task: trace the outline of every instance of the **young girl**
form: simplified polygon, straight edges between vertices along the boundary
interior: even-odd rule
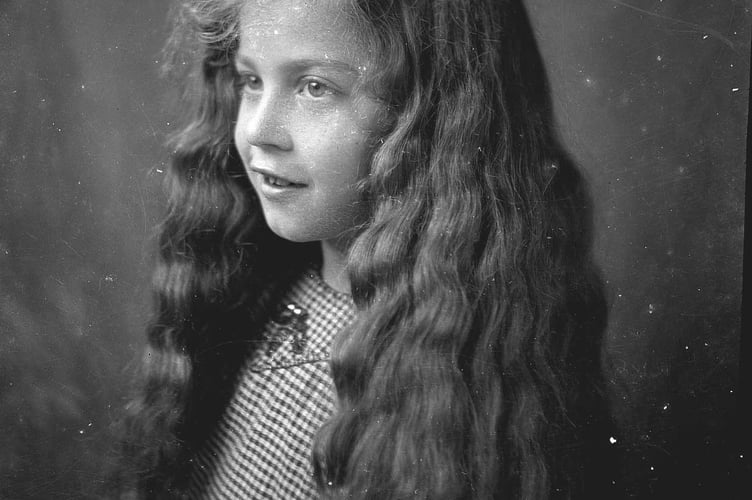
[[[149,498],[423,498],[427,499],[584,497],[596,489],[586,476],[609,436],[601,433],[604,420],[600,360],[606,306],[591,255],[589,205],[584,183],[555,138],[544,71],[521,0],[193,0],[176,9],[177,26],[170,43],[171,69],[184,83],[185,123],[174,141],[174,158],[167,180],[170,197],[155,277],[157,311],[148,333],[144,384],[128,408],[127,455],[131,472],[121,478],[133,496]]]

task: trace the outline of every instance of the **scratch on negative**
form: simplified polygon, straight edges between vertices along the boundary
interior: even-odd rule
[[[734,42],[716,30],[705,26],[663,15],[643,9],[619,0],[608,0],[611,2],[644,14],[693,28],[693,32],[705,33],[723,42],[733,50],[735,50]]]
[[[71,250],[79,257],[83,258],[83,257],[70,243],[63,239],[60,239],[61,242]]]

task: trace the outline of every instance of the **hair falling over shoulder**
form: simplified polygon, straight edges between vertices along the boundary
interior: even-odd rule
[[[375,152],[365,189],[372,204],[372,218],[351,246],[348,271],[358,312],[356,322],[334,342],[332,369],[339,409],[319,433],[313,451],[314,470],[322,498],[525,499],[582,497],[584,470],[596,446],[590,437],[604,418],[601,349],[606,312],[601,282],[592,258],[590,202],[583,179],[556,140],[544,68],[521,0],[349,0],[353,21],[375,49],[378,87],[392,112],[392,126]],[[302,266],[316,256],[315,247],[290,244],[270,233],[232,142],[237,109],[233,55],[237,45],[240,0],[192,0],[175,8],[176,27],[168,44],[168,73],[183,84],[183,126],[173,139],[173,161],[167,177],[168,213],[162,225],[155,277],[155,315],[149,328],[142,386],[127,408],[125,462],[117,487],[134,491],[138,498],[179,498],[184,495],[192,457],[220,416],[232,392],[236,374],[278,293]]]
[[[172,138],[173,158],[165,180],[169,208],[160,229],[159,246],[154,277],[155,312],[147,332],[148,346],[143,359],[140,387],[127,407],[122,429],[124,445],[122,465],[112,479],[112,488],[125,498],[184,498],[193,455],[218,420],[234,388],[235,377],[272,305],[286,282],[316,255],[310,245],[293,245],[275,236],[267,227],[251,185],[231,140],[238,103],[231,57],[237,38],[238,2],[202,0],[177,4],[172,12],[176,25],[166,47],[166,76],[182,89],[179,106],[182,113],[182,127]]]
[[[478,0],[401,1],[356,1],[358,16],[381,50],[386,78],[400,78],[391,99],[396,115],[395,126],[375,155],[367,187],[374,202],[373,219],[352,246],[349,271],[359,317],[347,334],[340,337],[333,353],[333,372],[340,408],[320,434],[314,451],[317,476],[325,497],[388,499],[404,498],[459,499],[582,497],[580,470],[589,453],[587,433],[602,415],[601,347],[606,311],[600,278],[592,260],[590,205],[584,181],[556,140],[545,73],[522,1]]]

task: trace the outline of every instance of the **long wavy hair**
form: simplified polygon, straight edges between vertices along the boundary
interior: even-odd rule
[[[348,270],[358,319],[336,338],[331,365],[338,399],[337,411],[317,436],[312,456],[316,480],[323,498],[530,499],[579,496],[585,491],[585,472],[605,437],[599,434],[605,418],[600,349],[607,314],[601,282],[591,254],[591,206],[584,181],[555,137],[547,79],[522,0],[349,0],[353,26],[374,48],[378,68],[373,87],[388,104],[393,123],[376,148],[363,196],[372,203],[371,218],[350,246]],[[184,126],[175,137],[173,162],[168,173],[169,210],[162,227],[155,281],[156,313],[149,329],[143,384],[128,408],[126,454],[129,464],[120,481],[145,497],[181,496],[186,488],[193,455],[211,432],[232,394],[237,374],[279,294],[306,263],[320,258],[316,245],[288,243],[270,232],[231,140],[238,104],[233,65],[242,1],[192,0],[175,9],[176,27],[168,45],[169,69],[183,85]]]

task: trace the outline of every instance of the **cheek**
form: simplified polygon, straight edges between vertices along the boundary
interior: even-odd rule
[[[244,150],[247,143],[246,137],[243,132],[246,121],[245,113],[243,107],[242,103],[239,108],[235,122],[233,126],[233,140],[236,148],[243,158],[245,157]]]
[[[362,178],[370,172],[370,161],[381,134],[377,126],[379,122],[375,109],[365,109],[357,108],[336,128],[337,135],[333,145],[333,150],[352,177]]]
[[[368,174],[370,170],[371,148],[368,147],[368,137],[353,134],[342,138],[332,149],[330,158],[332,167],[331,170],[332,175],[343,181],[342,185],[348,187],[364,178]]]
[[[304,147],[300,148],[300,153],[310,161],[309,167],[313,173],[317,172],[319,176],[331,177],[336,176],[341,180],[350,180],[358,178],[367,173],[370,158],[371,142],[370,133],[358,127],[356,123],[349,121],[345,123],[339,121],[330,124],[325,128],[326,134],[311,136]]]

